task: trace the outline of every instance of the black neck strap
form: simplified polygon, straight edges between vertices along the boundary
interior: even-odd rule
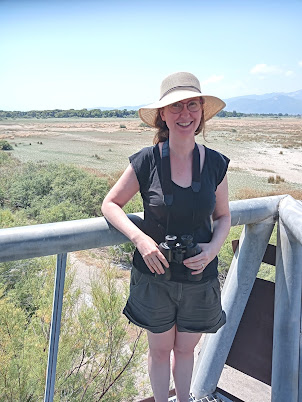
[[[173,203],[173,188],[171,176],[170,152],[169,149],[169,140],[166,140],[163,145],[162,150],[161,170],[163,199],[165,204],[168,208],[167,226],[167,233],[169,229],[170,208]],[[200,156],[199,149],[196,143],[193,151],[192,174],[192,180],[191,187],[195,195],[194,199],[201,188],[200,173]],[[192,218],[194,222],[194,206],[193,209],[193,216]]]

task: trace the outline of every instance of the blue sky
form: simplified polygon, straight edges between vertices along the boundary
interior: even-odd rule
[[[101,106],[125,106],[146,104],[158,100],[160,83],[165,76],[176,71],[188,71],[196,74],[202,85],[202,92],[220,97],[224,99],[236,96],[277,92],[290,92],[302,89],[302,0],[275,1],[189,0],[140,0],[58,1],[0,0],[0,110],[14,110],[87,108]]]

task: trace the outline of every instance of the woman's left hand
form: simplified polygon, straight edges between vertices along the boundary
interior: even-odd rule
[[[201,253],[193,257],[191,257],[183,261],[183,264],[188,268],[193,270],[192,275],[196,275],[202,272],[211,261],[215,258],[219,251],[209,243],[198,243],[201,248]]]

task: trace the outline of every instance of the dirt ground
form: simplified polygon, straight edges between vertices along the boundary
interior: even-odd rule
[[[206,142],[199,136],[196,141],[204,143],[208,147],[216,149],[225,154],[231,159],[230,168],[244,170],[258,176],[280,175],[286,182],[302,184],[302,120],[297,118],[215,118],[206,124]],[[106,143],[112,146],[119,144],[127,146],[127,152],[135,151],[143,146],[151,145],[154,131],[147,127],[141,126],[140,119],[117,119],[113,120],[99,119],[88,119],[72,120],[50,119],[41,121],[37,120],[12,120],[0,121],[0,139],[6,139],[11,142],[18,142],[18,139],[34,138],[45,139],[50,137],[62,140],[70,137],[70,141],[88,143],[95,142],[96,147]],[[144,134],[139,137],[134,136],[133,142],[129,134]]]

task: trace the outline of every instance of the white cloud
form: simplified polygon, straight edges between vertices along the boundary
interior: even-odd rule
[[[263,64],[258,64],[254,66],[250,71],[251,74],[262,74],[260,75],[267,74],[281,74],[282,72],[282,71],[278,66]]]
[[[222,75],[213,75],[209,77],[209,78],[202,82],[202,85],[206,85],[210,83],[215,83],[220,81],[225,77]]]
[[[295,73],[294,72],[290,70],[285,72],[285,76],[291,76]]]
[[[300,61],[298,62],[299,66],[301,66],[302,68],[302,61]]]

